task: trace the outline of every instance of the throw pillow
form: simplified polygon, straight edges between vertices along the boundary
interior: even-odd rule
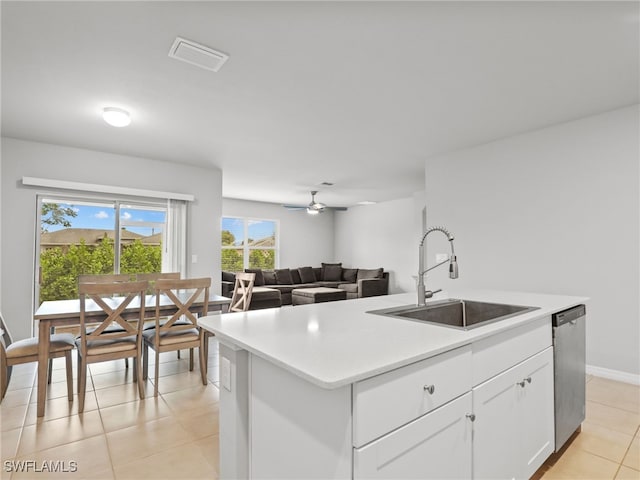
[[[300,275],[298,269],[291,269],[290,271],[292,279],[292,283],[295,284],[300,284],[302,283]]]
[[[276,283],[280,285],[289,285],[293,284],[293,282],[291,274],[290,269],[286,268],[288,269],[276,269],[275,271]]]
[[[321,279],[324,281],[337,281],[341,280],[342,268],[342,263],[322,263],[322,274]]]
[[[316,278],[315,274],[312,267],[300,267],[302,268],[298,268],[299,276],[300,274],[301,283],[313,283],[317,281]]]
[[[272,270],[263,270],[264,284],[267,285],[275,285],[276,283],[276,279],[275,272]]]
[[[265,283],[264,277],[263,273],[261,269],[245,269],[245,273],[255,273],[255,277],[254,286],[263,286]]]
[[[357,280],[368,279],[383,279],[383,268],[379,268],[377,269],[359,269],[357,273]]]
[[[342,271],[342,280],[343,280],[350,283],[356,283],[357,273],[358,273],[358,269],[347,269],[343,268]]]

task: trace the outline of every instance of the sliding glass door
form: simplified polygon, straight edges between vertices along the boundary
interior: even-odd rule
[[[75,197],[41,196],[38,200],[39,233],[36,260],[36,298],[39,305],[42,301],[77,298],[77,278],[79,274],[136,273],[162,272],[163,245],[166,238],[167,208],[165,203],[135,203],[116,200],[97,200]]]

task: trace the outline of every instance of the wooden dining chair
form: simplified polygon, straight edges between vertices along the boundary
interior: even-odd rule
[[[253,290],[255,279],[255,273],[241,273],[236,273],[236,277],[234,289],[231,301],[229,308],[229,312],[243,312],[249,310]]]
[[[12,367],[15,365],[38,361],[38,337],[32,337],[14,342],[0,312],[0,327],[2,334],[0,341],[0,373],[1,377],[0,382],[0,401],[3,399],[7,391],[12,371]],[[52,334],[50,341],[48,369],[49,368],[48,383],[51,383],[51,359],[56,358],[65,357],[68,401],[73,402],[73,385],[72,362],[71,353],[75,346],[75,339],[73,335],[68,333]]]
[[[137,381],[140,399],[144,398],[144,387],[141,374],[142,334],[145,316],[145,293],[148,287],[148,282],[144,281],[134,282],[88,283],[78,283],[80,303],[80,320],[81,336],[76,341],[78,352],[78,374],[79,412],[83,412],[85,396],[87,364],[126,358],[134,358],[134,382]],[[132,318],[124,318],[125,310],[131,306],[139,306],[137,314]],[[89,302],[99,308],[98,312],[94,309],[86,309]],[[88,329],[88,324],[95,324],[98,318],[98,327]],[[120,330],[113,329],[113,326],[119,326]]]
[[[193,311],[193,304],[202,297],[204,302],[197,313],[203,316],[207,314],[208,308],[209,291],[211,282],[211,278],[199,278],[195,279],[158,279],[155,284],[156,305],[155,328],[143,331],[144,343],[144,355],[143,378],[146,379],[148,375],[148,365],[149,347],[155,351],[154,397],[158,395],[159,368],[160,361],[158,356],[163,352],[185,349],[190,349],[190,358],[189,371],[194,369],[193,349],[198,347],[199,357],[199,363],[203,385],[207,384],[206,372],[207,362],[204,346],[204,331],[197,325],[197,318]],[[167,318],[166,312],[167,308],[175,309],[175,313]]]
[[[78,275],[78,283],[104,283],[123,282],[127,282],[136,280],[135,275],[136,274],[123,273],[119,274],[82,274]]]
[[[78,275],[78,284],[83,283],[103,283],[124,282],[128,282],[137,280],[135,274],[125,273],[121,273],[119,274],[82,274]],[[107,329],[108,332],[123,331],[121,327],[116,324],[114,324]],[[129,368],[128,358],[124,358],[125,368]],[[79,338],[78,334],[77,338]]]

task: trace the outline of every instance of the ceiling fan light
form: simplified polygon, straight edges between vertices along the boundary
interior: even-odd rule
[[[311,206],[307,208],[307,213],[311,215],[316,215],[320,213],[321,211],[321,210],[314,208],[312,208]]]
[[[117,127],[123,127],[128,126],[131,122],[131,118],[129,113],[125,110],[119,108],[113,107],[107,107],[103,109],[103,118],[105,122],[112,126]]]

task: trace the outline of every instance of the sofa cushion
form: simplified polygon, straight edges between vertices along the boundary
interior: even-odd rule
[[[370,279],[383,279],[383,268],[379,268],[377,269],[359,269],[357,273],[357,280]]]
[[[235,282],[235,274],[231,272],[226,271],[222,271],[222,281],[231,282]]]
[[[300,274],[301,283],[312,283],[316,281],[317,280],[314,272],[312,267],[302,267],[298,268],[299,276]]]
[[[337,288],[344,281],[319,281],[314,283],[314,287]],[[301,288],[297,286],[296,286],[296,288]]]
[[[245,273],[255,273],[255,277],[254,286],[261,286],[265,285],[265,282],[262,270],[260,269],[245,269]]]
[[[299,269],[290,269],[290,271],[292,279],[292,283],[295,284],[300,284],[302,283],[299,271],[297,270]]]
[[[350,283],[354,283],[357,281],[357,277],[358,269],[350,269],[342,268],[342,277],[341,279],[345,281]]]
[[[275,285],[276,283],[276,279],[275,272],[272,270],[263,270],[264,284],[267,285]]]
[[[276,284],[283,285],[289,285],[293,284],[293,282],[291,274],[290,269],[286,268],[286,269],[275,269]]]
[[[342,264],[340,263],[328,264],[330,263],[322,263],[322,275],[321,280],[326,281],[340,281],[342,273]]]

